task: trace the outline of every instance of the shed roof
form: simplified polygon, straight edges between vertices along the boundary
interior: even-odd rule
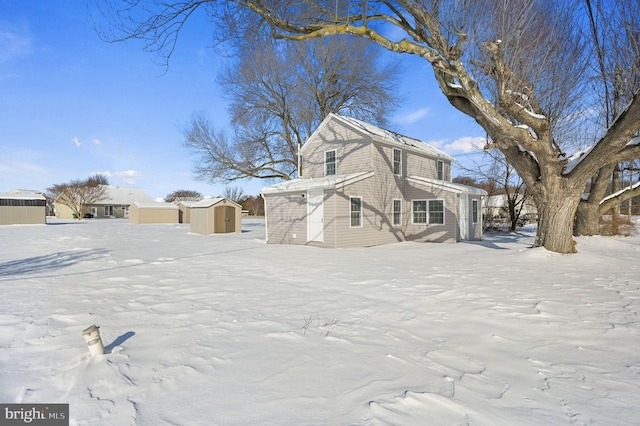
[[[154,208],[159,209],[171,209],[175,210],[179,208],[176,204],[170,203],[150,202],[152,203],[144,202],[137,202],[137,201],[132,204],[134,204],[140,208],[146,209],[150,209]]]
[[[215,198],[206,198],[190,206],[192,209],[195,208],[208,208],[221,202],[226,201],[240,208],[242,207],[237,203],[233,201],[226,198],[223,198],[217,197]]]
[[[22,190],[14,190],[8,193],[0,193],[0,199],[29,199],[46,200],[43,194],[38,192]]]

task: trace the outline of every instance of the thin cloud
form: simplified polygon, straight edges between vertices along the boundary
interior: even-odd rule
[[[101,143],[102,142],[98,139],[93,139],[92,142],[97,145],[100,145]]]
[[[403,124],[410,124],[414,123],[418,121],[424,117],[429,113],[429,108],[422,108],[412,112],[399,117],[397,121]]]
[[[446,152],[461,153],[459,152],[466,153],[477,152],[483,149],[486,142],[486,138],[482,137],[462,137],[449,144],[444,145],[443,148]]]
[[[81,144],[78,138],[76,137],[72,138],[71,141],[76,145],[74,146],[79,147]]]
[[[32,42],[30,37],[9,31],[4,31],[0,29],[0,63],[5,63],[19,59],[30,55],[32,50]]]
[[[136,183],[138,178],[142,176],[142,173],[138,171],[132,170],[125,170],[127,171],[123,171],[115,172],[114,174],[115,178],[127,184],[132,185]]]

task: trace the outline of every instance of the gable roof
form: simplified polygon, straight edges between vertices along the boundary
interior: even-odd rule
[[[154,203],[154,200],[140,188],[106,185],[108,194],[107,197],[96,204],[100,204],[126,205],[130,205],[135,202],[146,203]]]
[[[239,204],[229,199],[225,198],[218,197],[216,198],[206,198],[202,200],[191,205],[190,204],[190,208],[208,208],[224,201],[226,201],[233,205],[238,206],[236,207],[241,207]]]
[[[373,176],[373,171],[361,172],[344,175],[335,175],[318,178],[304,178],[291,180],[262,188],[260,194],[269,194],[306,191],[316,189],[323,189],[336,188],[363,180]]]
[[[330,113],[323,121],[308,139],[309,141],[313,138],[332,121],[337,122],[371,138],[375,141],[417,151],[430,156],[453,162],[456,162],[455,158],[436,148],[420,140],[387,130],[354,118],[344,116],[332,113]]]

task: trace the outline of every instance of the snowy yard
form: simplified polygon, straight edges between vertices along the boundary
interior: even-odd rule
[[[264,244],[264,222],[243,221],[243,234],[203,236],[189,233],[189,225],[131,225],[122,220],[50,221],[50,225],[0,226],[0,402],[70,403],[71,425],[460,425],[559,425],[580,424],[623,425],[638,424],[640,417],[640,238],[578,238],[578,255],[561,255],[531,248],[532,234],[489,236],[481,243],[443,244],[403,243],[379,247],[338,250]],[[93,324],[99,325],[107,353],[90,359],[81,331]]]

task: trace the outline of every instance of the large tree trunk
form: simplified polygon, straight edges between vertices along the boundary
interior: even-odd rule
[[[599,204],[595,203],[581,202],[578,205],[574,225],[574,236],[591,236],[600,234],[599,225],[599,219],[600,215],[599,210]]]
[[[579,196],[571,196],[561,191],[555,191],[545,197],[543,202],[536,203],[538,207],[538,227],[534,247],[543,247],[550,251],[562,253],[572,253],[576,252],[575,245],[573,238],[573,225],[577,207],[579,200]]]

